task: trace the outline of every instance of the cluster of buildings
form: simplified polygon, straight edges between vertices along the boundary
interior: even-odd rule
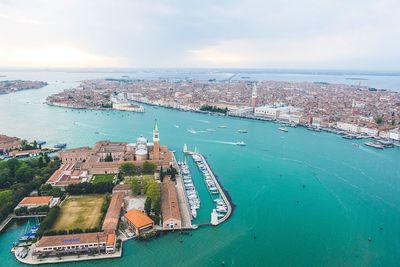
[[[65,187],[71,184],[90,181],[91,176],[97,174],[118,174],[122,163],[131,163],[137,166],[142,166],[144,162],[148,161],[153,163],[160,168],[162,167],[167,168],[171,165],[172,159],[172,155],[167,146],[161,145],[157,123],[154,125],[152,143],[142,136],[138,137],[134,143],[123,142],[101,141],[97,142],[93,147],[85,147],[63,150],[58,153],[62,163],[61,167],[46,181],[54,186]]]
[[[340,128],[341,123],[353,124],[357,127],[371,128],[378,129],[383,126],[394,129],[399,127],[400,119],[400,93],[396,92],[352,85],[304,82],[263,81],[252,83],[247,81],[233,80],[226,82],[183,80],[159,80],[86,80],[77,88],[49,97],[49,99],[72,99],[79,101],[84,101],[88,98],[87,94],[103,99],[117,91],[120,93],[115,96],[119,100],[123,99],[156,105],[186,110],[198,111],[201,106],[205,104],[228,109],[228,114],[234,116],[255,117],[272,119],[319,127],[327,127]]]
[[[7,80],[3,81],[0,81],[0,94],[6,94],[24,90],[34,89],[38,89],[47,85],[47,83],[42,81],[38,81],[20,80]]]

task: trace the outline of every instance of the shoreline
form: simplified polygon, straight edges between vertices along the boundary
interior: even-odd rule
[[[271,122],[277,124],[290,124],[290,121],[282,121],[278,119],[274,119],[265,117],[258,117],[253,115],[247,116],[241,116],[207,111],[203,111],[196,109],[189,109],[179,108],[168,106],[160,105],[153,103],[146,102],[138,100],[131,100],[131,101],[150,106],[154,108],[161,108],[173,110],[183,112],[188,112],[201,114],[213,116],[228,117],[234,119],[242,119],[247,120],[267,122]],[[346,131],[340,129],[327,126],[314,126],[310,124],[297,123],[295,129],[298,125],[298,127],[302,127],[315,132],[318,128],[318,132],[322,132],[334,134],[338,136],[344,136],[339,133],[344,133],[344,135],[356,135],[361,133],[350,132]],[[103,108],[75,107],[60,105],[53,103],[46,102],[43,103],[50,106],[71,109],[83,110],[116,111],[125,111],[122,110]],[[363,138],[366,139],[386,139],[378,136],[371,136],[369,135]],[[399,143],[399,144],[394,146],[400,146],[400,142],[392,141],[396,144]],[[140,112],[133,112],[136,113],[142,113]],[[291,128],[293,127],[289,125]]]

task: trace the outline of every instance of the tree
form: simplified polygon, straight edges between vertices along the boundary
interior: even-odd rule
[[[382,115],[379,115],[374,118],[374,119],[377,124],[381,124],[385,121],[384,120]]]
[[[144,208],[145,211],[147,215],[150,215],[151,211],[151,202],[152,202],[150,198],[148,196],[145,201]]]
[[[143,173],[149,174],[153,174],[155,171],[157,166],[154,163],[147,161],[146,160],[143,164]]]
[[[107,155],[104,160],[106,162],[112,162],[113,160],[112,154],[110,153],[108,154]]]
[[[134,175],[136,171],[135,165],[131,163],[124,163],[122,164],[121,165],[120,170],[123,174],[128,175]]]
[[[46,163],[46,165],[49,164],[50,160],[49,156],[45,153],[44,155],[44,159]]]
[[[34,170],[25,163],[23,163],[22,166],[21,166],[16,170],[15,175],[17,182],[24,182],[26,183],[33,179],[34,175]]]
[[[139,180],[137,179],[132,179],[132,183],[131,181],[132,187],[132,191],[134,195],[139,195],[141,191],[141,185]]]
[[[38,167],[41,168],[44,166],[44,161],[42,155],[40,158],[39,156],[38,163]]]

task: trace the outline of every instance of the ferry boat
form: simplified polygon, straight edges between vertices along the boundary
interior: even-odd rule
[[[218,128],[227,128],[227,126],[225,125],[219,125]]]
[[[240,133],[248,133],[248,131],[247,130],[243,130],[241,129],[237,131]]]
[[[284,132],[288,132],[288,129],[284,127],[280,127],[277,129]]]
[[[366,142],[365,145],[368,146],[373,147],[378,149],[382,149],[385,147],[377,142]]]
[[[246,146],[246,143],[242,141],[238,141],[234,144],[236,145],[241,146]]]

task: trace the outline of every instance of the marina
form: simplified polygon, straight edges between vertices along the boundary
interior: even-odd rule
[[[192,219],[196,219],[197,215],[197,211],[200,207],[200,199],[194,185],[190,171],[189,167],[186,162],[180,161],[178,161],[178,165],[182,176],[185,193],[189,206],[189,208]]]
[[[222,223],[229,218],[232,212],[232,208],[231,204],[225,194],[225,193],[219,183],[204,157],[199,153],[193,153],[192,157],[200,171],[203,173],[204,181],[216,207],[211,211],[211,225],[218,225]]]

